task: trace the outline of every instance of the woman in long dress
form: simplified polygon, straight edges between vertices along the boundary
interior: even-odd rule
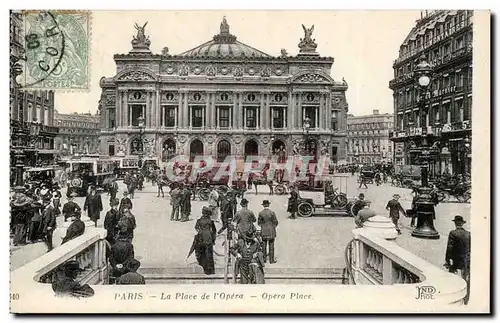
[[[215,274],[215,267],[213,255],[213,247],[215,243],[216,235],[217,233],[214,221],[211,218],[212,212],[209,207],[204,206],[202,209],[202,214],[201,218],[197,220],[195,227],[197,232],[196,243],[196,257],[198,262],[200,266],[202,266],[206,275]]]

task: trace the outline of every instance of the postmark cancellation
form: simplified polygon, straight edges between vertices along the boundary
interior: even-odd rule
[[[21,83],[24,88],[33,89],[74,90],[90,90],[90,60],[91,11],[59,10],[31,10],[23,11],[25,60],[25,66]]]

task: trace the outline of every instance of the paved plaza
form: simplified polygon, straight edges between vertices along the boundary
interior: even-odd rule
[[[248,192],[245,197],[249,200],[249,207],[257,215],[262,208],[261,203],[265,198],[271,201],[270,208],[276,212],[279,223],[277,231],[278,236],[275,243],[277,263],[268,266],[272,268],[344,268],[344,248],[352,238],[351,230],[355,228],[353,218],[340,216],[315,216],[308,218],[287,219],[289,215],[286,211],[287,196],[269,195],[268,186],[258,186],[259,194],[255,194],[254,190]],[[169,193],[163,198],[157,198],[156,187],[146,182],[144,190],[137,192],[133,200],[133,212],[136,217],[137,225],[134,238],[135,254],[142,264],[141,268],[183,268],[196,266],[193,257],[186,259],[193,238],[195,221],[201,214],[201,209],[208,202],[192,201],[192,218],[187,222],[170,221],[171,207]],[[468,223],[464,227],[469,230],[470,204],[444,203],[437,206],[437,218],[434,225],[441,235],[440,240],[428,240],[411,237],[410,218],[400,218],[402,233],[397,239],[396,243],[437,266],[443,265],[448,232],[454,228],[452,220],[456,214],[462,215]],[[401,195],[401,203],[405,209],[410,207],[412,197],[409,189],[397,188],[385,183],[380,186],[368,185],[368,189],[358,189],[355,176],[347,176],[347,192],[349,199],[362,192],[372,203],[372,208],[380,215],[388,216],[384,206],[395,192]],[[12,248],[12,270],[44,254],[47,250],[43,242],[31,245]],[[224,236],[220,235],[217,240],[215,252],[222,256],[216,256],[216,267],[223,267]],[[109,197],[104,193],[103,202],[105,209],[98,224],[102,228],[105,214],[109,207]],[[54,237],[55,246],[60,244],[63,228]],[[76,202],[83,207],[84,197],[77,197]],[[125,186],[121,182],[119,198]],[[59,228],[63,224],[61,216],[58,220]],[[345,191],[345,184],[340,190]]]

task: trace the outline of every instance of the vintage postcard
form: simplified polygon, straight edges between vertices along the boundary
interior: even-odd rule
[[[473,10],[339,11],[130,11],[27,10],[10,11],[10,309],[17,313],[488,313],[490,300],[490,163],[490,12]]]

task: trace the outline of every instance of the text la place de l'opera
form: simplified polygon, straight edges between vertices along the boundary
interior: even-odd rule
[[[321,57],[316,50],[317,45],[311,36],[313,29],[302,25],[305,34],[300,39],[298,55],[290,57],[283,48],[279,57],[274,57],[241,42],[231,32],[225,17],[220,25],[220,32],[209,41],[177,55],[171,55],[166,47],[161,54],[153,54],[149,48],[151,42],[143,27],[136,25],[138,32],[132,39],[132,50],[127,54],[114,54],[117,74],[113,77],[103,77],[100,82],[102,90],[99,111],[101,118],[101,151],[112,156],[130,157],[138,154],[139,141],[143,143],[141,153],[162,162],[176,155],[196,156],[206,154],[222,162],[227,155],[239,156],[257,155],[266,156],[282,151],[288,155],[294,153],[294,148],[300,143],[307,155],[318,158],[322,155],[329,157],[334,162],[345,161],[346,119],[348,108],[345,93],[348,87],[345,81],[339,82],[332,80],[330,72],[334,59],[330,57]],[[304,122],[307,118],[309,126],[305,137]],[[143,120],[143,127],[139,128],[139,120]]]

